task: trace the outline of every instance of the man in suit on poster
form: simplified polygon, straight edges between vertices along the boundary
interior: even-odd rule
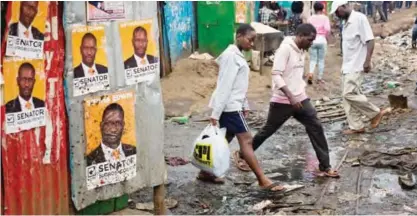
[[[147,33],[146,29],[141,26],[139,26],[134,29],[132,39],[132,43],[134,50],[134,54],[124,62],[124,65],[125,69],[134,68],[141,66],[146,66],[150,64],[153,64],[158,62],[158,58],[154,56],[146,54],[148,43]]]
[[[102,119],[100,124],[100,128],[102,140],[99,146],[89,154],[87,156],[87,166],[100,163],[107,162],[116,161],[124,159],[129,156],[136,155],[136,147],[132,145],[122,143],[121,140],[124,130],[125,123],[124,120],[124,112],[123,107],[116,103],[111,103],[113,104],[108,105],[103,112]]]
[[[6,113],[10,113],[23,112],[32,111],[33,109],[45,107],[45,104],[43,100],[37,98],[32,96],[34,85],[36,81],[35,76],[36,74],[35,69],[32,64],[26,62],[19,67],[18,72],[17,82],[19,90],[19,95],[14,99],[10,101],[6,104]]]
[[[97,51],[97,40],[95,36],[91,33],[87,33],[83,36],[80,48],[81,58],[82,56],[82,61],[78,66],[74,68],[74,78],[90,77],[95,76],[99,74],[103,74],[108,72],[108,70],[105,66],[98,64],[95,63],[95,59]]]
[[[9,26],[9,35],[13,36],[17,36],[21,38],[41,40],[44,40],[44,35],[35,27],[32,24],[37,14],[38,10],[38,2],[36,1],[22,1],[20,4],[19,22],[13,23]]]

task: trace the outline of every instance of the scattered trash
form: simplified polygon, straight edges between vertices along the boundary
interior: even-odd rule
[[[223,196],[222,201],[223,203],[226,202],[227,198],[226,196]]]
[[[417,185],[417,181],[415,175],[413,173],[409,172],[403,175],[399,175],[398,178],[400,184],[402,188],[407,189],[412,189]]]
[[[286,188],[286,192],[294,191],[305,187],[304,185],[284,185],[282,186]]]
[[[341,196],[338,196],[338,199],[344,201],[354,201],[361,197],[361,195],[348,192],[345,191]]]
[[[276,178],[284,175],[281,173],[270,173],[265,175],[269,178]]]
[[[385,152],[375,151],[365,151],[359,158],[360,163],[366,166],[379,167],[383,168],[384,167],[388,167],[386,168],[392,167],[403,170],[410,171],[417,170],[417,158],[414,152],[417,152],[417,148],[413,148],[407,147],[409,148],[404,148],[392,150],[389,150]]]
[[[416,214],[417,214],[417,209],[412,208],[406,205],[403,205],[404,210],[411,213]]]
[[[189,56],[190,59],[201,60],[210,60],[214,59],[214,57],[207,53],[199,54],[198,52],[194,52],[193,54]]]
[[[401,85],[401,83],[396,81],[390,81],[386,82],[387,87],[391,89],[393,89]]]
[[[180,166],[185,165],[189,163],[189,161],[184,159],[180,157],[171,157],[165,156],[165,161],[167,165],[174,166]]]
[[[332,181],[329,186],[328,189],[328,193],[330,194],[334,194],[336,189],[336,181]]]
[[[392,94],[388,96],[389,101],[390,105],[393,109],[401,108],[404,109],[408,108],[407,99],[408,98],[402,95],[394,95]]]
[[[189,117],[187,116],[183,116],[179,117],[174,117],[169,120],[172,122],[176,122],[180,124],[185,124],[189,122]]]
[[[322,100],[325,102],[329,102],[330,100],[330,98],[325,96],[324,98],[323,96]]]
[[[258,211],[262,210],[272,204],[272,201],[270,200],[265,200],[261,202],[256,204],[252,207],[250,207],[250,210]]]
[[[272,215],[277,216],[286,216],[287,215],[284,211],[280,210],[280,211]]]
[[[154,210],[154,203],[152,202],[149,202],[145,203],[137,203],[136,205],[136,209],[141,210],[147,210],[149,211]],[[165,204],[166,208],[171,209],[177,207],[178,203],[178,201],[174,199],[168,198],[169,199],[165,199]]]

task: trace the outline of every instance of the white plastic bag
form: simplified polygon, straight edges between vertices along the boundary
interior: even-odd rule
[[[228,169],[230,165],[230,151],[227,140],[225,138],[226,129],[224,128],[221,129],[216,126],[212,126],[211,124],[204,129],[202,133],[198,136],[193,145],[193,150],[191,156],[191,163],[196,167],[207,172],[211,173],[217,177],[221,177],[225,174]]]

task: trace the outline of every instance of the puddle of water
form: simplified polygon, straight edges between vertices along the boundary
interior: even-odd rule
[[[384,199],[388,198],[389,197],[397,197],[401,199],[406,198],[408,198],[401,187],[398,182],[398,175],[390,173],[381,173],[383,174],[374,175],[374,177],[372,180],[371,187],[369,190],[369,196],[370,202],[375,203],[383,203]]]

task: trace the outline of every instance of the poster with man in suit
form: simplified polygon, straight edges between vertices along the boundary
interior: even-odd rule
[[[73,80],[73,95],[78,96],[98,91],[110,89],[110,84],[107,65],[107,58],[105,46],[106,44],[104,26],[75,26],[72,30],[72,40],[73,68],[74,79]]]
[[[9,29],[8,33],[6,51],[6,56],[15,56],[36,59],[43,59],[43,54],[44,38],[46,17],[47,15],[48,2],[36,1],[11,1],[12,9],[11,22],[7,29]]]
[[[6,110],[6,134],[14,133],[42,126],[44,126],[46,122],[45,93],[46,91],[44,67],[44,61],[40,60],[10,59],[6,58],[3,65],[4,74],[4,90],[4,98],[6,102],[5,108]]]
[[[155,37],[153,36],[152,25],[152,20],[144,20],[140,21],[135,21],[120,23],[119,29],[121,40],[123,41],[122,46],[122,50],[124,62],[125,76],[126,83],[130,85],[154,79],[155,76],[159,74],[159,67],[158,50],[157,52]]]
[[[137,147],[135,129],[135,117],[134,113],[135,95],[135,91],[123,91],[103,96],[88,98],[84,101],[84,106],[85,112],[84,116],[86,139],[86,165],[87,187],[89,190],[106,185],[121,182],[133,178],[136,174],[136,161]]]

